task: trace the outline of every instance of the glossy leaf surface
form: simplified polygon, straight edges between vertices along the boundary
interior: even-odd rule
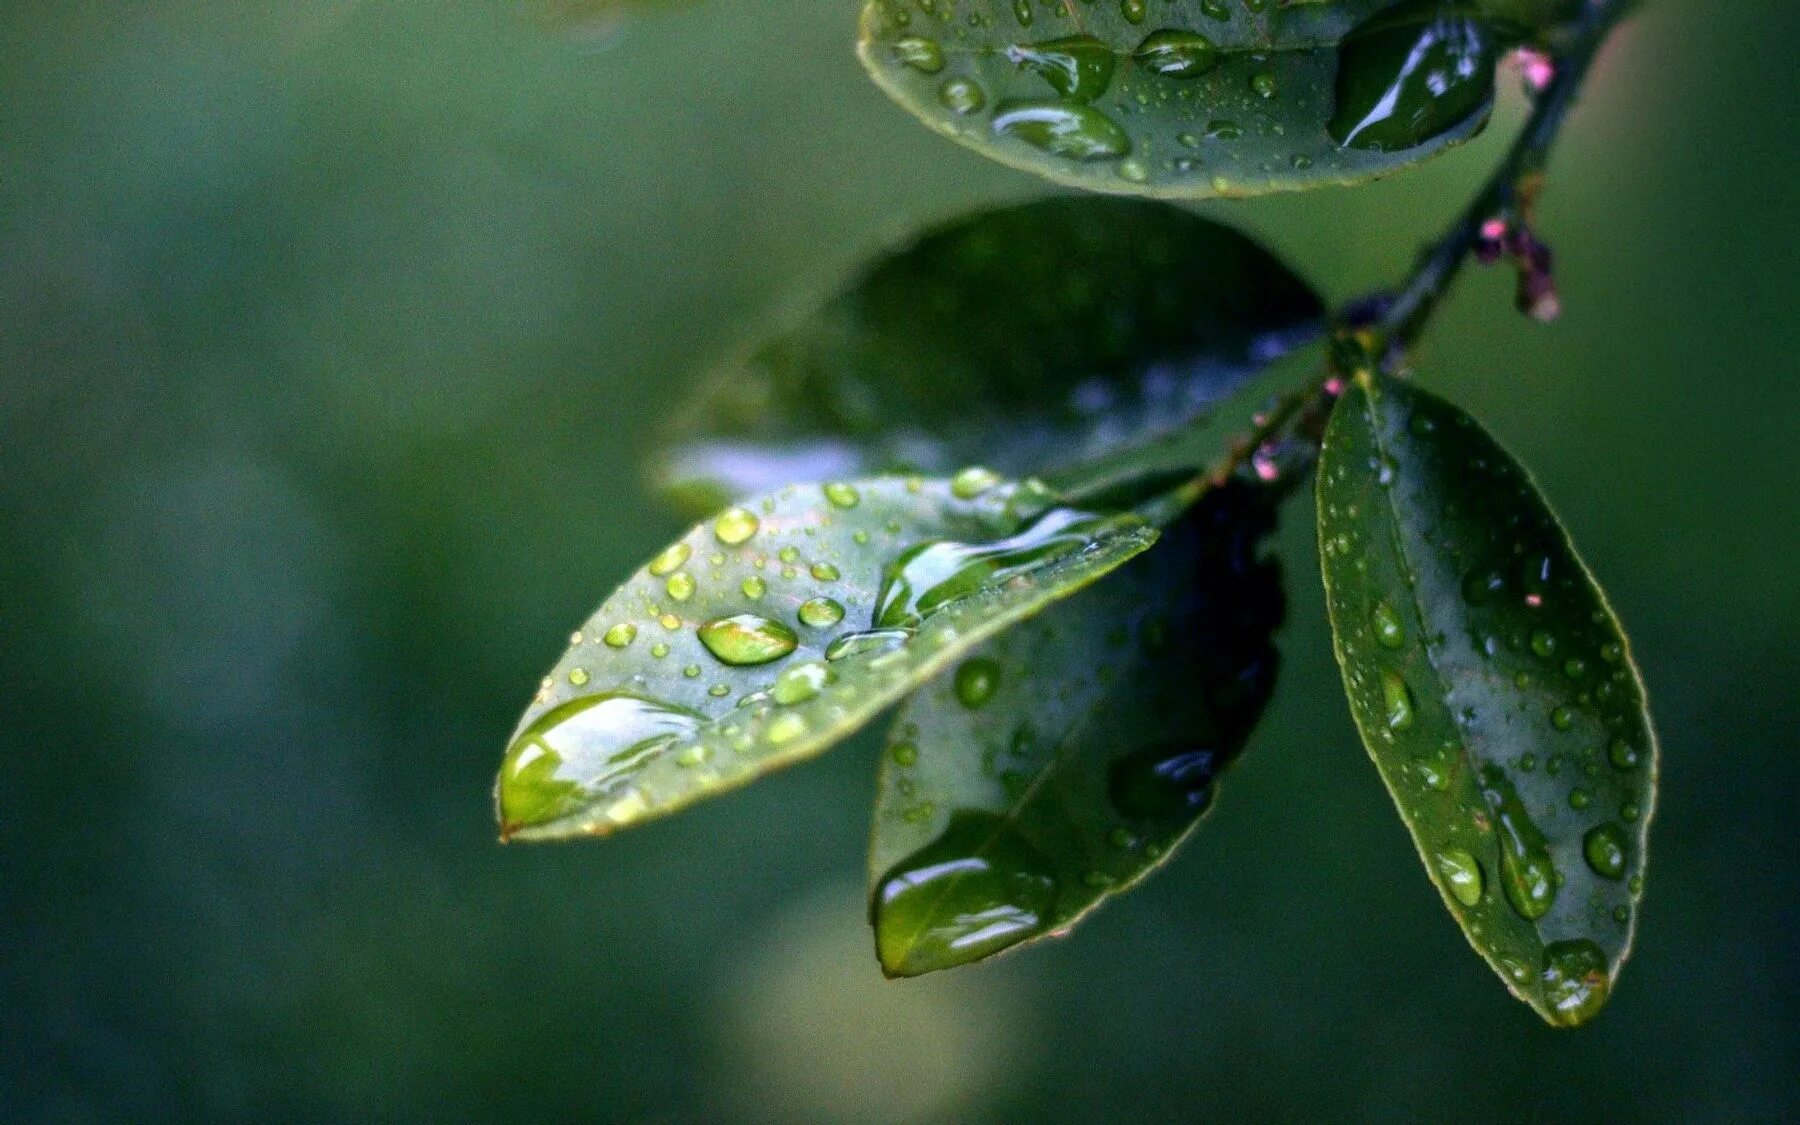
[[[967,472],[950,481],[890,477],[789,487],[699,524],[620,587],[579,631],[521,720],[496,784],[502,835],[533,840],[601,834],[675,809],[827,748],[993,634],[1092,581],[1147,547],[1158,534],[1135,518],[1098,515],[1053,505],[1042,486],[1008,484]]]
[[[1259,488],[1236,482],[1213,490],[1152,549],[1116,575],[989,642],[904,704],[883,759],[870,848],[871,915],[884,972],[908,976],[966,963],[1069,926],[1112,895],[1132,885],[1165,860],[1210,806],[1215,776],[1235,757],[1259,718],[1273,688],[1279,656],[1270,640],[1284,609],[1278,568],[1257,556],[1258,541],[1273,524],[1271,502]]]
[[[1312,4],[1244,3],[1237,0],[1103,0],[1049,4],[1023,0],[870,0],[863,11],[861,55],[874,80],[901,105],[953,139],[1002,162],[1092,190],[1170,197],[1242,195],[1368,180],[1432,157],[1477,133],[1489,114],[1501,37],[1473,5],[1429,0],[1345,0]]]
[[[1463,412],[1409,384],[1378,377],[1351,388],[1331,416],[1319,470],[1319,536],[1335,646],[1356,723],[1436,885],[1472,943],[1513,991],[1554,1024],[1572,1026],[1592,1018],[1604,1003],[1632,943],[1655,789],[1657,749],[1641,681],[1622,632],[1603,596],[1524,470]]]
[[[724,365],[685,415],[659,474],[664,485],[706,507],[793,481],[893,470],[944,472],[977,461],[1014,474],[1041,474],[1170,434],[1235,390],[1260,366],[1314,335],[1323,310],[1317,294],[1272,256],[1238,232],[1162,203],[1087,197],[1055,198],[981,212],[924,234],[916,243],[878,259],[855,281],[788,331]]]

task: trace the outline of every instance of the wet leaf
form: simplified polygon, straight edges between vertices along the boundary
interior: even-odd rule
[[[867,70],[889,95],[933,127],[996,160],[1091,190],[1169,197],[1241,195],[1367,180],[1417,163],[1473,136],[1488,119],[1503,33],[1470,4],[1435,0],[1344,0],[1320,4],[1164,3],[1160,0],[1043,4],[1017,0],[869,0],[864,9],[860,52]]]
[[[950,481],[891,477],[788,487],[702,522],[623,584],[581,629],[521,720],[497,781],[498,812],[504,836],[542,840],[605,833],[679,808],[826,749],[992,635],[1105,574],[1149,545],[1158,534],[1135,517],[1098,514],[1057,506],[1042,486],[965,473]]]
[[[1262,365],[1313,336],[1323,311],[1317,294],[1265,251],[1233,230],[1165,204],[1089,197],[1049,199],[985,211],[928,232],[912,245],[875,260],[860,277],[788,331],[724,365],[678,425],[673,448],[658,471],[662,484],[704,509],[787,482],[899,469],[941,473],[978,460],[1010,474],[1042,474],[1171,435],[1237,389]]]
[[[1319,536],[1335,645],[1357,726],[1445,902],[1475,947],[1514,992],[1555,1025],[1577,1025],[1597,1014],[1632,944],[1655,790],[1657,751],[1642,684],[1623,633],[1591,576],[1524,470],[1463,412],[1422,390],[1387,378],[1366,378],[1348,391],[1331,416],[1319,471]]]
[[[1261,487],[1235,482],[1212,490],[1149,551],[1112,577],[989,642],[907,701],[894,726],[881,769],[870,856],[871,910],[880,961],[888,974],[909,976],[963,964],[1068,926],[1160,865],[1211,804],[1214,778],[1239,752],[1272,692],[1278,660],[1271,638],[1284,610],[1278,567],[1256,555],[1261,537],[1273,526],[1272,500]]]

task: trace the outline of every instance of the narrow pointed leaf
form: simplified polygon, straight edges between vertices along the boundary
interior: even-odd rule
[[[988,637],[1106,573],[1150,545],[1158,533],[1134,517],[1103,515],[1054,506],[1042,486],[1005,484],[963,475],[953,482],[894,477],[788,487],[698,525],[622,585],[579,631],[519,723],[496,786],[503,836],[543,840],[603,833],[665,813],[816,753],[841,740]]]
[[[1241,749],[1272,691],[1279,656],[1270,639],[1284,612],[1278,567],[1257,557],[1258,542],[1272,524],[1271,499],[1257,487],[1239,482],[1214,489],[1149,552],[1103,582],[989,642],[904,704],[881,767],[870,854],[871,915],[884,972],[907,976],[967,963],[1068,926],[1160,865],[1210,806],[1214,778]]]
[[[983,211],[926,233],[910,246],[876,259],[857,279],[790,329],[722,365],[680,421],[658,473],[661,485],[708,508],[792,481],[897,470],[947,473],[976,461],[1010,474],[1041,474],[1169,435],[1232,393],[1261,366],[1315,335],[1323,310],[1317,294],[1266,251],[1234,230],[1162,203],[1091,198],[1055,198]]]
[[[955,140],[1002,162],[1092,190],[1170,197],[1237,195],[1364,181],[1417,163],[1471,137],[1490,112],[1500,35],[1471,4],[1431,0],[1349,0],[1311,4],[1028,3],[998,0],[868,0],[862,22],[861,58],[878,85],[908,110]]]
[[[1625,636],[1596,584],[1524,470],[1462,411],[1408,384],[1376,376],[1350,388],[1331,416],[1318,473],[1319,535],[1333,636],[1355,722],[1444,901],[1475,947],[1513,992],[1555,1025],[1571,1026],[1591,1020],[1604,1003],[1632,944],[1655,788],[1657,745]]]

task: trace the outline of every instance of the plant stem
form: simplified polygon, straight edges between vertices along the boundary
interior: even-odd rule
[[[1525,220],[1552,148],[1597,54],[1628,4],[1619,0],[1590,0],[1575,22],[1565,46],[1555,54],[1553,77],[1538,98],[1529,120],[1488,182],[1457,221],[1422,258],[1408,282],[1391,301],[1373,331],[1375,354],[1384,360],[1401,358],[1421,333],[1437,305],[1482,237],[1482,227],[1492,219]]]

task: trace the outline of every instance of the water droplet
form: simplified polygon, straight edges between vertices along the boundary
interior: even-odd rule
[[[754,614],[739,614],[710,621],[699,628],[698,635],[703,645],[722,663],[737,666],[761,665],[782,658],[793,652],[797,645],[797,637],[793,631],[779,622]]]
[[[618,649],[628,647],[636,638],[638,631],[636,624],[628,622],[620,622],[611,627],[603,634],[603,641],[607,646]]]
[[[1181,79],[1196,77],[1213,69],[1220,62],[1220,54],[1212,41],[1194,32],[1166,29],[1152,32],[1141,42],[1134,55],[1135,61],[1145,69],[1165,77]]]
[[[938,102],[946,109],[960,116],[968,116],[985,108],[987,97],[982,87],[973,81],[960,76],[946,79],[938,90]]]
[[[1579,811],[1587,809],[1591,802],[1591,796],[1585,789],[1577,788],[1569,792],[1568,803],[1572,810]]]
[[[937,41],[919,36],[904,36],[894,41],[893,51],[896,58],[904,64],[922,73],[935,74],[943,70],[944,62],[942,50]]]
[[[669,597],[677,602],[683,602],[689,600],[696,591],[697,584],[691,575],[685,571],[678,571],[667,578],[665,584],[666,591]]]
[[[1547,659],[1553,656],[1557,649],[1557,641],[1554,635],[1548,631],[1540,629],[1531,634],[1530,647],[1534,654],[1541,658]]]
[[[1484,889],[1484,876],[1478,860],[1467,851],[1459,848],[1446,848],[1435,855],[1437,867],[1455,900],[1465,907],[1474,907],[1479,903]]]
[[[798,712],[783,712],[770,721],[764,732],[764,736],[771,745],[779,746],[784,745],[804,736],[808,729],[805,719]]]
[[[740,586],[741,591],[744,596],[752,600],[760,599],[765,594],[767,589],[765,580],[760,577],[752,575],[744,579]]]
[[[1137,821],[1189,818],[1204,810],[1211,801],[1213,780],[1221,763],[1219,754],[1209,748],[1161,746],[1128,754],[1115,762],[1109,770],[1109,795],[1114,806],[1126,818]]]
[[[1481,769],[1481,781],[1485,799],[1494,816],[1501,844],[1502,885],[1510,904],[1527,921],[1536,921],[1548,913],[1556,898],[1557,876],[1545,836],[1528,814],[1516,790],[1501,770],[1491,764]]]
[[[703,719],[696,712],[621,692],[584,697],[564,704],[541,716],[508,747],[501,769],[497,799],[504,834],[571,815],[610,794],[635,767],[660,750],[693,737]]]
[[[1102,112],[1085,104],[1033,101],[1004,103],[993,119],[991,128],[998,135],[1016,138],[1051,154],[1082,162],[1120,159],[1130,152],[1131,143],[1123,128]]]
[[[845,615],[845,607],[840,603],[830,598],[820,597],[803,602],[797,612],[797,617],[802,624],[812,628],[825,628],[839,623]]]
[[[568,679],[571,684],[578,687],[586,685],[590,680],[590,676],[588,672],[585,668],[577,667],[568,672]]]
[[[1005,51],[1007,58],[1021,68],[1039,75],[1062,97],[1078,102],[1088,102],[1102,94],[1110,84],[1117,58],[1111,48],[1092,35],[1075,35],[1033,45],[1017,44],[1008,46]]]
[[[648,571],[652,576],[663,577],[674,571],[686,562],[691,555],[691,547],[685,542],[677,542],[664,550],[648,564]]]
[[[1402,677],[1398,673],[1385,669],[1382,673],[1383,702],[1385,722],[1389,729],[1397,732],[1409,729],[1415,721],[1415,704],[1413,695]]]
[[[825,497],[832,506],[842,509],[851,509],[857,507],[860,502],[860,494],[854,485],[847,483],[833,482],[822,485],[822,491]]]
[[[901,648],[912,637],[910,631],[902,629],[887,629],[843,634],[831,642],[824,653],[828,661],[836,661],[864,654],[893,652]]]
[[[837,581],[841,576],[837,567],[829,563],[819,562],[812,564],[809,572],[815,580],[823,582]]]
[[[1622,739],[1616,739],[1611,742],[1608,753],[1609,760],[1614,767],[1622,771],[1634,770],[1638,765],[1640,760],[1637,749]]]
[[[956,697],[966,708],[975,709],[987,703],[998,688],[1001,677],[1001,669],[996,661],[984,657],[976,657],[965,661],[956,669],[953,686]]]
[[[962,811],[953,814],[945,831],[937,840],[894,866],[880,880],[872,899],[879,958],[888,975],[909,976],[978,960],[1046,930],[1058,891],[1047,862],[1009,825],[992,814]]]
[[[1547,949],[1541,977],[1543,998],[1552,1010],[1552,1018],[1561,1026],[1576,1026],[1592,1018],[1607,1002],[1610,983],[1605,956],[1595,942],[1585,939],[1552,943]]]
[[[1622,878],[1627,864],[1626,838],[1624,832],[1615,825],[1608,823],[1592,828],[1584,837],[1583,852],[1589,866],[1597,874],[1607,879],[1618,880]]]
[[[720,514],[715,520],[713,530],[718,540],[727,545],[738,545],[747,541],[755,535],[761,525],[758,517],[744,508],[734,507]]]
[[[968,500],[979,496],[1000,484],[1003,478],[992,470],[982,466],[972,466],[963,469],[955,474],[950,483],[951,494],[959,499]]]
[[[1559,731],[1566,731],[1570,729],[1573,723],[1573,712],[1568,706],[1558,706],[1551,711],[1550,718],[1552,726]]]
[[[1493,97],[1496,50],[1491,35],[1480,21],[1433,0],[1422,0],[1374,15],[1347,36],[1340,45],[1336,92],[1336,109],[1328,130],[1345,147],[1381,151],[1401,151],[1422,145],[1485,112]]]
[[[1398,650],[1405,642],[1405,630],[1399,616],[1389,603],[1382,601],[1375,604],[1372,613],[1372,624],[1376,640],[1384,647]]]
[[[807,662],[786,669],[778,677],[770,689],[770,697],[778,704],[793,705],[815,697],[829,684],[835,680],[835,674],[825,664],[818,662]]]
[[[1052,508],[1016,535],[986,543],[940,541],[924,543],[908,549],[887,567],[873,617],[876,628],[914,627],[938,608],[957,600],[1000,585],[1051,560],[1080,550],[1106,529],[1117,524],[1074,509]]]
[[[918,749],[915,743],[909,742],[898,742],[891,747],[889,753],[895,764],[901,767],[911,767],[916,764],[918,757]]]

